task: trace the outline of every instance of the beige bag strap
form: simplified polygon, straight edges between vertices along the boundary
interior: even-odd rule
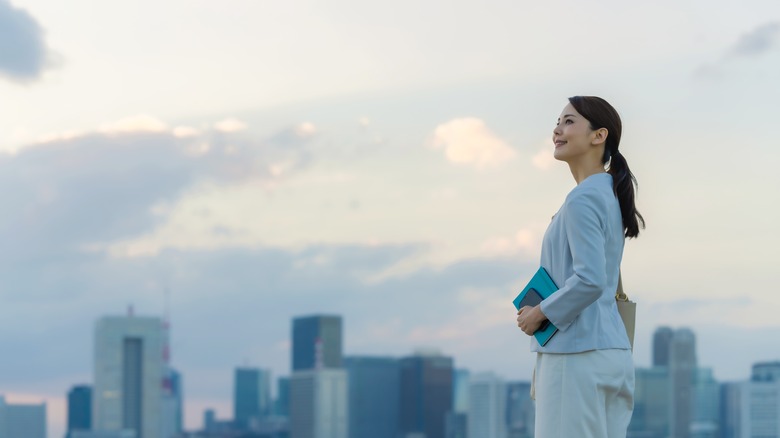
[[[625,293],[623,289],[622,282],[622,268],[619,272],[619,279],[615,297],[617,301],[629,301],[628,297]]]

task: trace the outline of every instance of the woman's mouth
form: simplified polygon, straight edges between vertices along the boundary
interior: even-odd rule
[[[568,142],[560,140],[559,140],[554,142],[556,148],[566,144]]]

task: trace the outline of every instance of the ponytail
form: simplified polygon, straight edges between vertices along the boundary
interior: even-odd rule
[[[612,175],[613,179],[613,190],[619,202],[625,234],[625,237],[634,238],[638,236],[640,222],[643,229],[645,226],[645,222],[642,216],[637,210],[635,204],[635,186],[638,186],[636,179],[631,171],[625,158],[618,149],[609,159],[608,173]]]
[[[639,236],[639,228],[645,228],[645,222],[642,216],[637,210],[635,204],[635,186],[638,186],[636,179],[630,170],[626,160],[618,149],[622,130],[622,123],[616,110],[604,99],[593,96],[575,96],[568,99],[579,114],[589,121],[591,129],[595,130],[604,128],[608,131],[602,163],[608,166],[608,173],[613,177],[613,190],[618,200],[620,207],[625,237],[632,238]]]

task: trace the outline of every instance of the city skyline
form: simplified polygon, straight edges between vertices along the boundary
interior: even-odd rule
[[[669,369],[669,377],[663,377],[671,380],[671,385],[681,391],[680,383],[673,379],[679,380],[683,377],[671,377],[678,375],[680,371],[675,371],[683,364],[683,375],[687,374],[693,376],[693,380],[684,385],[692,385],[700,377],[694,371],[703,366],[708,375],[707,379],[713,379],[712,368],[709,364],[697,364],[697,356],[696,335],[687,327],[672,328],[664,325],[654,328],[653,341],[648,347],[653,352],[651,360],[648,364],[636,364],[638,374],[643,375],[642,379],[646,379],[652,374],[657,372],[659,366]],[[224,370],[234,378],[233,385],[223,389],[229,393],[232,402],[222,405],[204,406],[200,412],[195,412],[194,407],[189,407],[186,398],[183,402],[186,411],[196,418],[187,418],[185,430],[198,430],[204,427],[204,415],[208,410],[217,415],[213,419],[232,424],[236,419],[236,406],[239,377],[246,379],[248,373],[264,373],[267,379],[271,379],[257,388],[265,387],[267,394],[267,410],[279,397],[278,389],[272,390],[283,380],[288,381],[296,372],[292,367],[292,361],[290,361],[291,367],[285,372],[274,374],[269,370],[262,368],[262,364],[236,364]],[[144,330],[160,333],[156,336],[163,336],[164,329],[169,327],[162,318],[144,315],[135,315],[134,309],[128,309],[128,313],[123,316],[104,316],[96,320],[96,327],[107,322],[117,327],[127,326],[141,334]],[[361,363],[356,361],[372,361],[392,359],[400,365],[405,359],[430,357],[444,359],[439,350],[429,348],[415,351],[395,356],[352,353],[343,354],[344,365],[330,369],[334,371],[357,370],[352,364]],[[474,383],[486,378],[490,381],[497,381],[505,390],[504,384],[513,384],[527,385],[531,378],[513,378],[498,374],[493,370],[473,370],[458,364],[457,357],[447,358],[451,363],[454,380],[454,372],[466,373],[466,381]],[[769,377],[763,378],[759,377],[758,380],[775,380],[780,371],[780,355],[772,361],[752,361],[751,366],[746,373],[747,378],[731,380],[716,379],[712,381],[721,384],[736,384],[741,385],[755,379],[762,366],[769,367],[764,374]],[[297,322],[315,321],[319,324],[319,320],[324,318],[330,324],[337,323],[338,333],[337,337],[342,337],[347,334],[341,332],[342,320],[341,316],[330,314],[326,315],[308,314],[303,316],[298,316],[291,319],[292,326],[297,326]],[[677,402],[688,406],[692,401],[690,393],[691,389],[686,389],[674,397],[683,397]],[[681,424],[688,424],[694,413],[674,408],[674,412],[682,412],[686,420]],[[318,367],[317,363],[312,363],[310,368],[305,368],[301,370],[306,376],[317,371]],[[48,420],[46,425],[50,437],[58,434],[60,429],[55,426],[53,431],[50,424],[52,420]],[[160,352],[159,363],[162,367],[164,351],[162,337],[157,341]],[[45,410],[47,418],[60,416],[58,412],[52,412],[52,407],[46,405]],[[183,375],[186,382],[186,369],[180,373],[176,372],[177,385],[181,385]],[[70,397],[70,391],[82,387],[83,383],[72,382],[66,396]],[[458,402],[453,392],[452,408],[454,413],[458,413]],[[108,337],[115,337],[125,329],[114,329],[102,332],[113,333]],[[27,403],[45,403],[45,400],[21,400]],[[453,381],[452,392],[457,390],[457,384]],[[96,345],[103,345],[106,341],[96,341]],[[255,375],[253,385],[260,384]],[[95,383],[86,385],[90,391]],[[336,344],[340,346],[336,338],[331,337]],[[293,330],[290,334],[292,338],[296,337]],[[262,415],[270,415],[270,410],[268,410]],[[672,425],[673,418],[667,418]],[[661,375],[649,378],[658,379]],[[96,336],[101,331],[96,329]],[[669,404],[663,402],[662,407]],[[164,393],[160,389],[160,396]],[[99,358],[96,352],[95,359]],[[20,400],[11,400],[12,403]]]
[[[779,295],[774,292],[780,206],[777,200],[780,154],[774,132],[780,61],[780,4],[775,0],[628,3],[614,0],[585,3],[573,0],[452,2],[442,0],[381,2],[296,0],[291,2],[143,0],[122,4],[100,0],[0,0],[0,54],[0,279],[0,349],[0,391],[11,403],[46,403],[53,438],[64,430],[66,393],[72,385],[90,381],[93,321],[133,305],[139,314],[170,316],[170,364],[181,371],[187,400],[186,427],[194,427],[207,406],[223,418],[230,416],[232,368],[249,364],[282,376],[291,366],[290,320],[299,315],[334,314],[344,317],[343,354],[403,357],[419,348],[435,347],[472,372],[492,371],[508,381],[528,380],[533,366],[528,339],[517,329],[511,301],[538,267],[542,232],[575,183],[565,165],[552,159],[551,131],[569,95],[599,94],[616,106],[623,120],[622,150],[639,182],[637,205],[649,226],[626,244],[622,267],[625,290],[637,304],[636,366],[650,365],[653,328],[660,326],[689,327],[697,333],[697,362],[711,367],[718,381],[744,380],[754,362],[776,360],[780,350]]]

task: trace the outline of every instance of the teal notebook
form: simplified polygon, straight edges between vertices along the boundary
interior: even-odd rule
[[[558,288],[545,269],[541,266],[519,295],[512,301],[517,310],[525,306],[535,306],[559,289]],[[546,320],[534,334],[537,341],[541,346],[545,346],[558,330],[552,323]]]

